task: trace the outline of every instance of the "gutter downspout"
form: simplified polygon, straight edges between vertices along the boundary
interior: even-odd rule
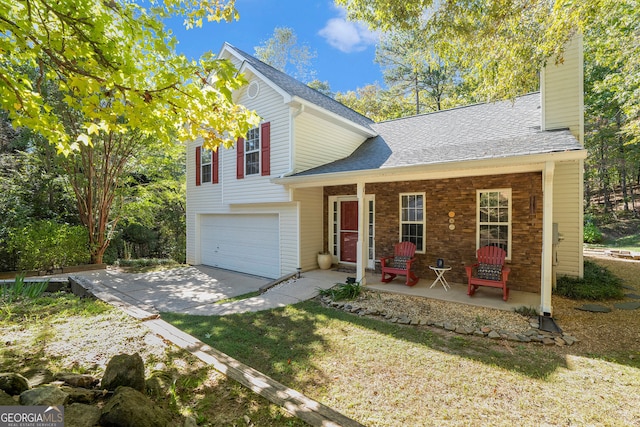
[[[552,291],[552,270],[553,252],[552,248],[553,244],[553,192],[554,182],[555,162],[550,161],[545,164],[543,175],[543,213],[542,236],[542,258],[541,293],[540,314],[543,316],[551,317],[553,312],[551,303]]]

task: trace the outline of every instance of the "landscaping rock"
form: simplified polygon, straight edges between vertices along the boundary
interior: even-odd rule
[[[640,308],[640,302],[626,302],[622,303],[618,303],[614,304],[615,309],[628,310],[635,310],[639,308]]]
[[[166,395],[169,391],[172,385],[173,381],[171,374],[164,372],[154,372],[151,377],[146,380],[146,389],[148,395],[158,397]]]
[[[19,374],[15,373],[0,373],[0,389],[10,395],[19,395],[25,391],[30,389],[29,383],[27,379],[23,376]]]
[[[49,384],[54,380],[54,376],[52,372],[47,369],[37,368],[35,369],[31,369],[24,373],[23,375],[28,381],[30,387],[33,388],[45,384]]]
[[[593,312],[607,313],[612,311],[611,309],[605,306],[600,305],[596,304],[585,304],[579,307],[576,307],[576,309],[584,311]]]
[[[97,384],[99,381],[95,378],[91,376],[87,375],[76,374],[70,373],[61,373],[57,375],[56,374],[55,379],[71,386],[76,387],[90,388]]]
[[[65,417],[65,427],[94,427],[100,422],[101,410],[94,406],[78,403],[74,403],[65,407],[64,415]]]
[[[640,299],[640,295],[632,293],[628,293],[630,294],[625,294],[625,297],[633,299]]]
[[[124,354],[116,355],[108,362],[101,384],[102,388],[112,391],[116,390],[119,386],[129,387],[142,392],[145,390],[144,364],[140,355],[136,353],[132,355]]]
[[[59,388],[55,386],[42,386],[40,387],[25,391],[20,394],[19,401],[21,405],[28,406],[55,406],[67,404],[68,395]]]
[[[493,339],[500,339],[501,337],[501,335],[497,332],[492,330],[487,336],[488,338]]]
[[[0,406],[13,406],[17,405],[17,402],[12,396],[1,390],[0,391]]]
[[[98,397],[102,395],[102,391],[95,391],[80,387],[74,387],[64,386],[60,388],[64,392],[68,394],[67,402],[68,404],[75,403],[92,404],[96,402]]]
[[[172,425],[171,418],[169,414],[163,409],[157,406],[146,396],[133,388],[127,387],[119,387],[114,395],[107,403],[103,409],[99,424],[103,427],[160,427]]]

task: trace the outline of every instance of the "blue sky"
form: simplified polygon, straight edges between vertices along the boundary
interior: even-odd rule
[[[384,83],[379,65],[374,62],[377,35],[369,31],[364,25],[347,21],[344,10],[337,8],[331,0],[236,0],[236,7],[240,15],[240,19],[231,23],[205,22],[200,29],[185,30],[180,21],[172,21],[168,24],[179,42],[177,50],[191,58],[199,57],[204,52],[211,51],[217,54],[225,41],[253,55],[254,48],[273,36],[275,27],[285,27],[292,28],[297,36],[299,44],[306,44],[318,54],[312,61],[312,69],[316,70],[316,79],[329,82],[332,92],[344,92],[377,82],[384,87]]]

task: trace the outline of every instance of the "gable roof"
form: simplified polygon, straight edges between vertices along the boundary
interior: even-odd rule
[[[537,154],[585,150],[569,130],[545,131],[540,130],[541,116],[540,93],[533,93],[518,98],[513,101],[479,104],[372,124],[372,128],[378,132],[378,136],[367,140],[349,156],[331,163],[298,173],[292,176],[304,176],[353,171],[376,170],[406,166],[428,165],[475,160],[485,160]]]
[[[282,72],[228,43],[225,43],[225,47],[232,49],[248,64],[255,70],[292,97],[297,97],[359,125],[371,130],[371,126],[374,121],[349,108],[330,97],[325,95],[290,76]]]

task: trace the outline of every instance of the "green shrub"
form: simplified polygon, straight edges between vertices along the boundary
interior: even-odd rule
[[[555,294],[573,299],[599,300],[620,299],[623,297],[622,281],[605,267],[602,267],[590,261],[584,261],[584,276],[582,279],[568,276],[562,276],[558,278]]]
[[[9,302],[13,301],[19,298],[34,299],[40,296],[47,288],[49,281],[48,279],[41,282],[24,283],[24,275],[18,275],[15,279],[14,283],[6,285],[0,285],[0,299]]]
[[[17,268],[22,271],[33,270],[46,271],[61,267],[89,263],[90,255],[88,247],[88,236],[86,228],[79,226],[73,226],[66,224],[61,224],[48,220],[34,221],[29,226],[12,230],[8,239],[8,245],[9,249],[16,252],[18,256]]]
[[[339,284],[329,289],[320,289],[318,293],[322,296],[326,296],[330,297],[333,301],[340,300],[350,300],[355,298],[360,295],[362,290],[361,286],[359,282],[353,283]]]
[[[586,243],[596,244],[602,242],[603,236],[601,232],[595,224],[592,219],[585,219],[583,237],[583,241]]]

